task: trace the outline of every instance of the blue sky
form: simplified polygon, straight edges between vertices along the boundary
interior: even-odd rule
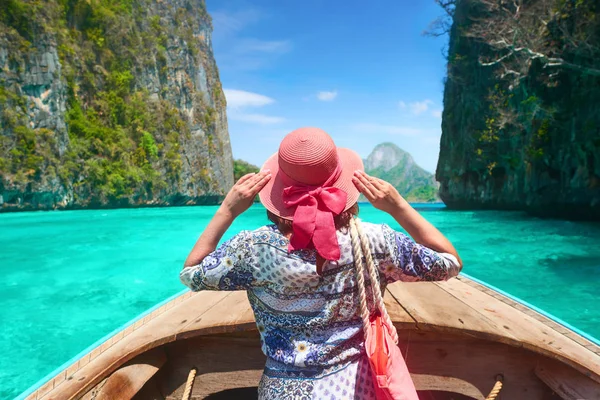
[[[277,148],[284,135],[300,126],[316,126],[328,131],[338,146],[352,148],[365,158],[378,143],[389,141],[410,152],[418,164],[433,173],[438,160],[445,61],[441,52],[448,39],[426,37],[421,34],[441,12],[433,0],[389,0],[373,2],[318,0],[207,0],[208,9],[213,19],[213,49],[228,102],[228,124],[234,156],[260,166]]]

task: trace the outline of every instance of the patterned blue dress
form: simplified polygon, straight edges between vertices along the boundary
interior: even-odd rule
[[[343,230],[336,233],[342,252],[338,262],[325,262],[321,276],[316,271],[316,256],[313,250],[288,252],[288,240],[273,224],[251,231],[243,231],[222,245],[196,266],[185,268],[180,275],[181,281],[193,290],[246,290],[261,337],[262,349],[268,359],[258,390],[260,399],[374,399],[374,390],[363,346],[362,322],[360,318],[354,265],[349,232]],[[410,238],[384,224],[379,225],[362,222],[363,230],[370,242],[373,255],[379,267],[382,286],[395,281],[429,281],[446,280],[458,274],[459,264],[453,255],[437,252],[416,243]],[[365,281],[370,284],[366,275]]]

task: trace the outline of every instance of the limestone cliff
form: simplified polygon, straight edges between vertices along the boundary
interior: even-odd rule
[[[392,143],[383,143],[376,146],[364,162],[365,172],[371,175],[385,180],[392,184],[399,192],[403,196],[410,202],[435,202],[440,200],[437,194],[438,188],[433,175],[417,165],[410,154]]]
[[[216,203],[233,183],[233,166],[225,112],[225,101],[211,47],[212,24],[203,0],[4,0],[0,15],[0,210],[43,209]]]
[[[495,2],[484,0],[457,0],[450,35],[447,79],[445,84],[441,147],[436,177],[441,184],[440,197],[451,208],[480,208],[525,210],[539,215],[600,220],[600,90],[600,3],[591,1],[534,0],[517,9],[515,2]]]

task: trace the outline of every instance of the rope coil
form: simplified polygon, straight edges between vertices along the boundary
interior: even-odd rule
[[[377,270],[367,237],[365,236],[358,218],[352,218],[350,221],[350,235],[356,270],[356,277],[358,285],[360,312],[363,323],[363,330],[366,337],[368,327],[370,323],[370,312],[368,307],[365,280],[365,268],[363,258],[366,260],[367,270],[371,284],[373,303],[376,309],[380,311],[382,317],[392,330],[391,334],[395,344],[398,344],[398,335],[385,306],[382,294]]]

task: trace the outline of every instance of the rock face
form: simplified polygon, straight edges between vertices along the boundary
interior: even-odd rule
[[[502,65],[495,67],[482,66],[480,60],[490,54],[490,48],[478,37],[467,34],[473,22],[487,16],[477,14],[477,1],[457,1],[450,37],[448,71],[444,94],[441,148],[436,177],[440,184],[440,196],[448,207],[459,209],[502,209],[525,210],[537,215],[581,219],[600,219],[600,114],[598,110],[600,91],[600,77],[565,68],[549,68],[534,60],[525,76],[516,84],[511,79],[501,79]],[[586,38],[585,46],[600,47],[600,22],[598,4],[592,2],[558,12],[555,18],[569,19],[572,29],[577,29],[582,18],[590,18],[595,15],[595,35],[573,36]],[[585,61],[558,47],[564,40],[560,31],[555,30],[542,37],[552,40],[545,46],[557,46],[550,54],[574,62]],[[566,7],[567,2],[556,2],[555,7]],[[540,2],[536,0],[527,6],[535,5]]]
[[[60,1],[12,0],[3,4],[0,16],[0,211],[69,208],[196,204],[217,203],[233,183],[233,164],[225,111],[225,101],[211,47],[212,24],[203,0],[100,0],[93,3],[83,0]]]
[[[391,143],[378,144],[364,162],[365,170],[368,174],[378,177],[387,181],[393,185],[409,202],[435,202],[440,200],[437,194],[437,184],[432,174],[429,173],[417,165],[410,154]]]

